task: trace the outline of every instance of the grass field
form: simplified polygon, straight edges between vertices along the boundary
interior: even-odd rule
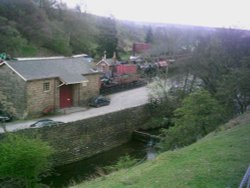
[[[220,127],[217,131],[210,134],[196,143],[184,148],[173,151],[165,152],[158,156],[156,160],[146,162],[142,164],[126,170],[121,170],[112,174],[95,179],[76,186],[74,187],[83,188],[120,188],[124,187],[139,188],[205,188],[231,188],[238,187],[245,172],[250,162],[250,113],[241,116]]]

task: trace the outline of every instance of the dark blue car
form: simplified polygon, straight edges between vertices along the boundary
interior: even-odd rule
[[[99,96],[95,97],[92,97],[89,101],[89,106],[98,107],[105,106],[110,104],[110,99],[107,98],[103,96]]]
[[[30,125],[30,127],[37,128],[45,126],[49,126],[61,124],[64,122],[54,121],[50,119],[43,119],[41,120],[40,120]]]
[[[8,122],[12,120],[12,116],[7,113],[4,112],[0,110],[0,122]]]

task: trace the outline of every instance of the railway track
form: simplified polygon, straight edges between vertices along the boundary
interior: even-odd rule
[[[141,87],[147,85],[147,82],[144,80],[140,80],[130,83],[123,84],[109,85],[104,86],[106,87],[101,87],[100,92],[100,94],[104,95],[111,94],[127,90]]]

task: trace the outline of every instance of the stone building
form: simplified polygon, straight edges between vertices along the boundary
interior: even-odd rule
[[[60,58],[34,58],[19,60],[5,61],[0,64],[0,89],[2,93],[6,95],[9,101],[13,103],[19,118],[23,118],[27,116],[38,116],[47,110],[55,110],[72,107],[85,106],[89,98],[99,94],[99,87],[100,85],[99,81],[100,73],[93,68],[91,63],[82,57],[76,57],[68,58],[62,57]]]

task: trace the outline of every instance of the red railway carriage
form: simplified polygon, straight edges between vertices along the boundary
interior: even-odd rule
[[[134,86],[138,86],[139,80],[140,82],[140,77],[137,71],[137,65],[133,64],[115,64],[117,65],[112,65],[112,68],[109,69],[113,72],[110,74],[104,74],[101,78],[101,93],[102,91],[107,92],[111,92],[106,90],[110,89],[115,90],[119,90],[122,88],[133,88]]]
[[[119,75],[128,74],[136,74],[137,72],[137,66],[133,64],[118,64],[120,65],[116,65],[115,68],[115,73]]]

